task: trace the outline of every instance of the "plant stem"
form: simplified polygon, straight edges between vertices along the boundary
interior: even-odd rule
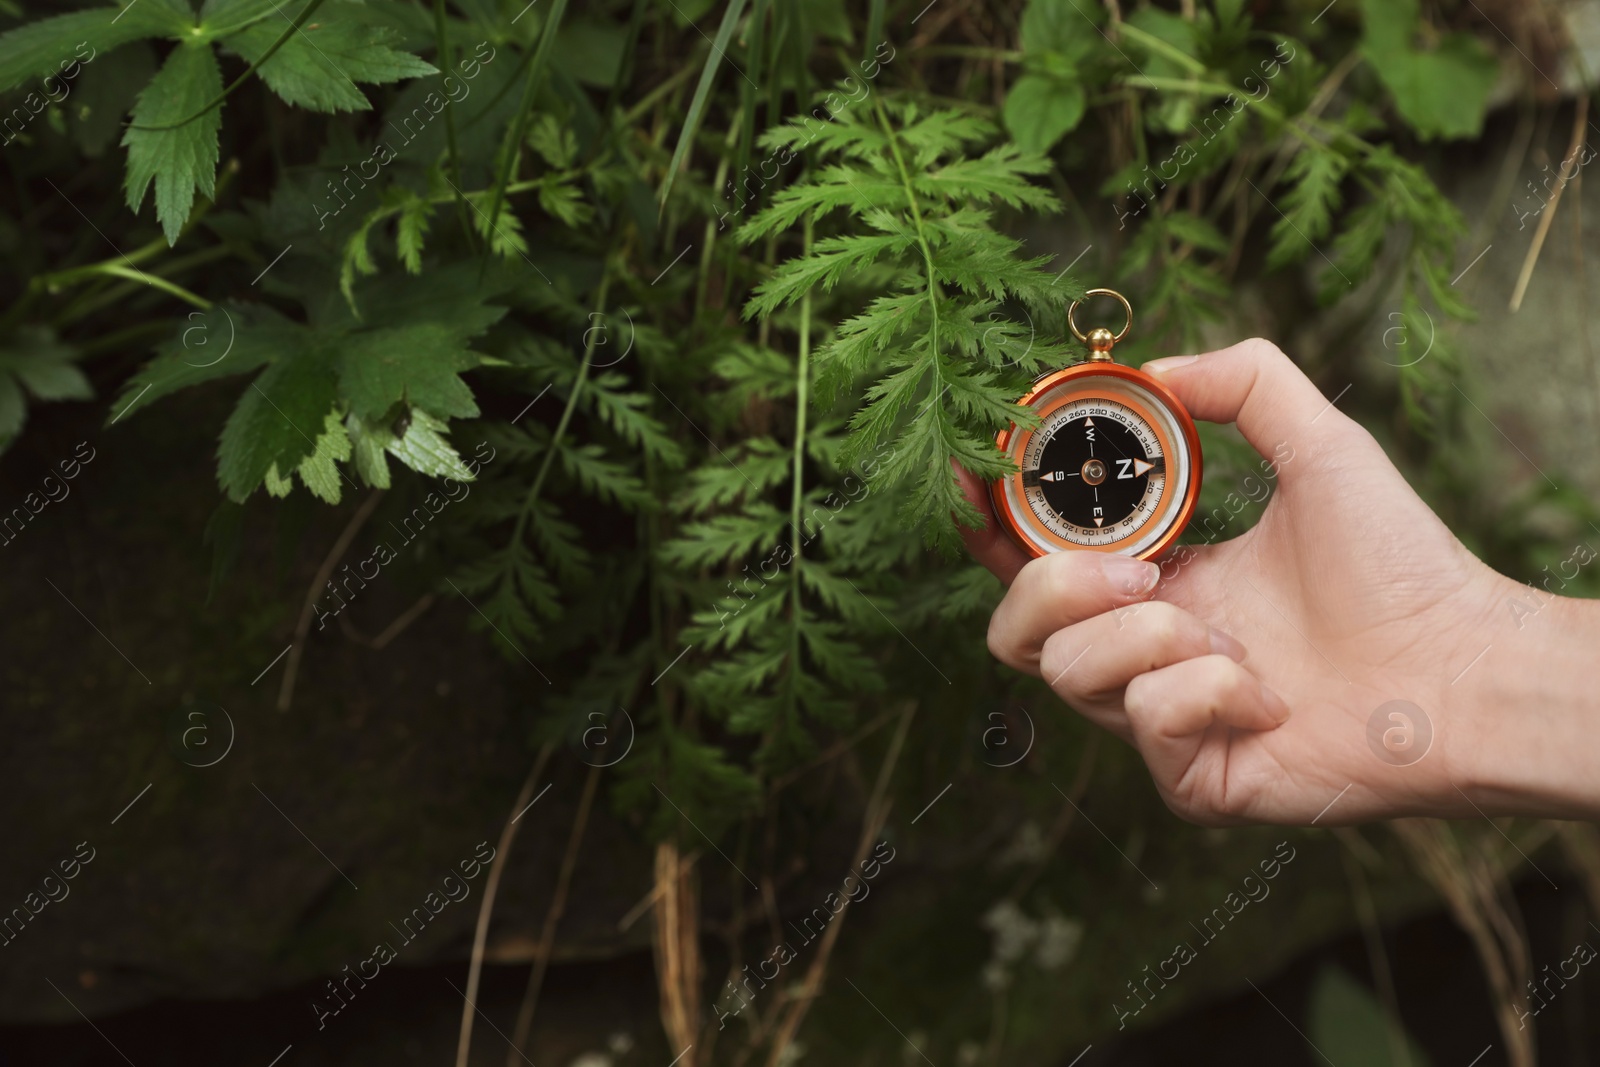
[[[933,392],[934,404],[943,395],[941,359],[939,343],[939,288],[930,245],[928,241],[917,198],[895,134],[881,100],[874,97],[874,107],[889,144],[909,206],[918,242],[923,255],[926,274],[928,302],[931,316],[930,345],[934,377]]]
[[[808,289],[801,300],[796,383],[796,421],[792,465],[791,534],[791,601],[789,710],[792,723],[797,710],[797,682],[801,661],[802,561],[801,513],[803,508],[804,487],[803,481],[809,395],[809,378],[811,293]],[[810,255],[814,220],[807,214],[803,226],[803,255]]]
[[[512,545],[518,544],[529,517],[538,498],[574,412],[580,395],[588,377],[597,340],[596,328],[592,327],[585,334],[585,348],[581,363],[566,404],[547,451],[517,518],[511,540]],[[594,315],[604,317],[610,282],[610,265],[608,261],[597,291]]]

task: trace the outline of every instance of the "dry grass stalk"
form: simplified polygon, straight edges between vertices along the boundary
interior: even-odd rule
[[[792,993],[774,1039],[767,1067],[777,1067],[784,1052],[793,1041],[814,999],[820,991],[830,957],[849,910],[850,900],[846,896],[842,907],[825,929],[812,962],[798,990]],[[852,870],[858,870],[866,859],[869,850],[878,838],[893,802],[887,795],[888,785],[898,760],[916,708],[914,704],[907,707],[882,763],[874,788],[863,817],[862,831],[851,865]]]
[[[542,985],[553,952],[556,931],[565,906],[571,881],[592,808],[601,769],[597,766],[591,766],[587,775],[578,810],[571,828],[553,896],[546,914],[532,969],[519,1010],[507,1056],[507,1067],[516,1067],[519,1060],[527,1062],[522,1050],[528,1037]]]
[[[474,1008],[480,979],[488,928],[503,871],[518,829],[517,816],[529,802],[533,788],[554,750],[554,744],[548,741],[541,748],[531,769],[513,804],[498,841],[495,859],[485,884],[474,937],[458,1041],[456,1067],[467,1067],[475,1012]]]
[[[1521,269],[1508,309],[1513,313],[1519,310],[1547,235],[1552,224],[1565,187],[1571,179],[1565,174],[1568,165],[1576,158],[1579,147],[1584,144],[1583,136],[1587,126],[1588,94],[1580,94],[1577,99],[1572,133],[1567,153],[1563,160],[1559,175],[1561,179],[1552,193],[1549,203],[1543,212],[1537,229]]]
[[[1491,841],[1470,839],[1466,846],[1446,822],[1428,819],[1403,819],[1391,824],[1425,877],[1443,897],[1452,916],[1469,936],[1490,986],[1496,1017],[1512,1067],[1537,1067],[1533,1029],[1519,1024],[1519,1005],[1525,1010],[1523,988],[1529,978],[1529,953],[1504,870]]]
[[[676,1063],[682,1067],[695,1067],[698,1058],[692,1055],[700,1011],[701,960],[698,941],[698,888],[692,864],[681,855],[675,842],[662,842],[657,846],[655,862],[654,947],[662,1024],[674,1049],[684,1049]]]

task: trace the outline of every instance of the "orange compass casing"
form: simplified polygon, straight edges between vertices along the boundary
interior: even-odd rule
[[[991,483],[991,495],[997,519],[1016,543],[1032,556],[1073,549],[1122,553],[1146,560],[1161,555],[1182,533],[1196,508],[1202,473],[1201,447],[1193,421],[1178,398],[1163,384],[1138,369],[1115,363],[1109,349],[1126,334],[1098,328],[1084,335],[1068,311],[1072,332],[1091,347],[1090,359],[1040,376],[1017,404],[1032,407],[1041,416],[1041,425],[1032,429],[1012,425],[997,436],[996,444],[1020,469]],[[1127,301],[1112,290],[1096,289],[1085,296],[1112,295],[1133,315]]]

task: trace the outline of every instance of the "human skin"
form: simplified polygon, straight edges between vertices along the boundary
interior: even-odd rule
[[[1278,486],[1256,526],[1231,541],[1173,549],[1157,564],[1106,553],[1068,550],[1032,560],[996,525],[985,483],[959,470],[967,496],[986,517],[986,529],[963,531],[969,551],[1010,587],[990,623],[988,646],[1002,663],[1043,678],[1065,703],[1139,749],[1166,804],[1184,819],[1207,825],[1265,823],[1330,825],[1404,816],[1471,817],[1515,814],[1559,818],[1600,818],[1600,691],[1592,684],[1600,645],[1600,605],[1531,589],[1497,573],[1475,558],[1417,496],[1368,432],[1337,409],[1275,345],[1258,339],[1205,355],[1172,357],[1145,364],[1199,420],[1233,424],[1263,457],[1293,455],[1278,468]],[[1379,757],[1368,743],[1368,722],[1381,704],[1408,700],[1425,713],[1434,733],[1426,756],[1406,765]]]

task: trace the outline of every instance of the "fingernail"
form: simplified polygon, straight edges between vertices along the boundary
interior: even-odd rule
[[[1167,357],[1147,362],[1141,365],[1140,369],[1150,373],[1160,374],[1194,362],[1198,359],[1198,355]]]
[[[1236,638],[1212,627],[1209,632],[1211,649],[1213,653],[1225,655],[1236,662],[1241,662],[1246,658],[1247,650]]]
[[[1290,710],[1285,700],[1271,689],[1262,684],[1261,689],[1266,709],[1271,718],[1280,725],[1290,717]]]
[[[1152,562],[1119,555],[1105,555],[1102,561],[1103,572],[1114,589],[1129,597],[1138,597],[1149,593],[1156,585],[1160,577],[1160,567]]]

